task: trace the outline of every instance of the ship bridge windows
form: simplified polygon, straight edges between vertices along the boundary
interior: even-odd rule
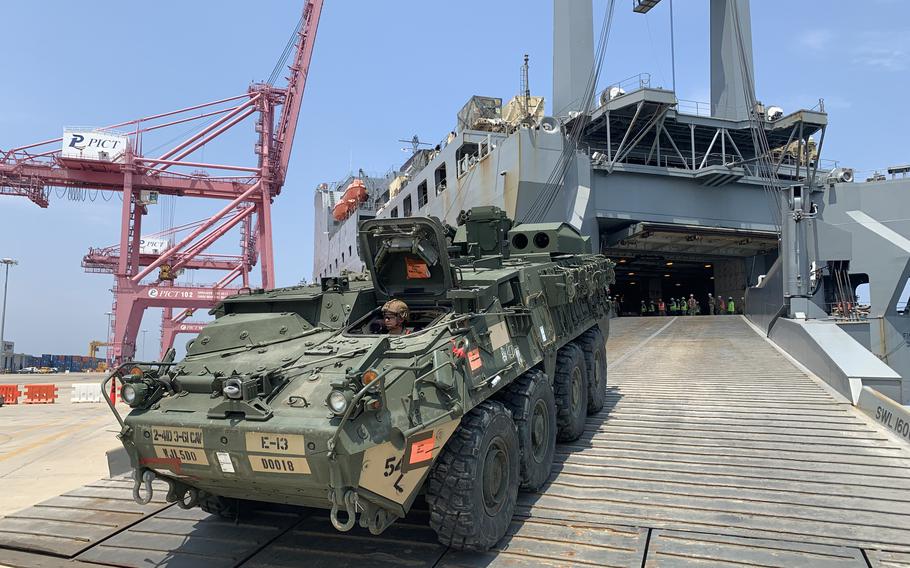
[[[480,145],[473,142],[466,142],[456,151],[455,158],[456,156],[457,174],[459,178],[466,173],[477,161],[480,153]]]
[[[460,148],[456,151],[456,176],[460,177],[473,167],[480,161],[489,156],[493,147],[491,136],[489,134],[479,142],[464,142]]]
[[[403,217],[410,217],[412,214],[412,195],[407,195],[403,201]]]
[[[438,166],[435,171],[435,184],[436,194],[438,195],[446,190],[447,184],[446,176],[447,178],[446,163],[444,162]]]
[[[396,206],[391,209],[390,214],[390,218],[398,218],[399,216],[399,210],[397,206]]]
[[[419,209],[425,207],[428,201],[428,180],[424,180],[419,184],[417,188],[418,206]]]

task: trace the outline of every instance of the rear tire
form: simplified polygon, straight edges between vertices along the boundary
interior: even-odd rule
[[[463,417],[461,424],[447,443],[429,473],[426,498],[430,511],[430,524],[441,543],[456,549],[484,551],[496,544],[505,534],[511,522],[520,483],[520,457],[518,432],[509,410],[501,403],[487,400],[481,403]]]
[[[520,450],[521,489],[535,491],[545,483],[551,474],[554,457],[557,427],[556,422],[556,406],[553,391],[546,374],[538,369],[531,369],[511,383],[502,393],[503,402],[511,412],[518,431]]]
[[[582,350],[575,343],[569,343],[559,350],[556,363],[556,372],[554,380],[554,391],[557,409],[557,424],[558,428],[557,441],[564,442],[576,441],[582,434],[584,430],[588,404],[587,371]]]
[[[601,411],[605,403],[608,373],[605,340],[599,328],[594,326],[579,337],[578,342],[584,354],[585,362],[588,372],[588,393],[587,414],[591,415]]]

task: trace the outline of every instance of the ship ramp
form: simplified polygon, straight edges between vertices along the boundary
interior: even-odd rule
[[[206,567],[213,568],[368,567],[607,566],[625,567],[716,566],[910,567],[910,448],[870,421],[837,394],[789,360],[739,316],[615,319],[609,343],[609,401],[603,412],[588,419],[586,434],[574,444],[560,445],[551,481],[540,492],[521,494],[512,528],[495,550],[482,554],[451,551],[438,544],[427,524],[427,510],[418,508],[377,538],[360,529],[340,534],[330,526],[325,512],[296,509],[264,510],[232,522],[211,517],[197,509],[186,511],[159,501],[141,507],[132,501],[129,478],[105,479],[0,520],[0,564],[28,567]]]

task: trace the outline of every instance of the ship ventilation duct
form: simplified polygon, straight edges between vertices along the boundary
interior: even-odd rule
[[[559,120],[553,117],[547,116],[542,118],[539,124],[540,130],[546,133],[550,134],[561,133],[561,124]]]

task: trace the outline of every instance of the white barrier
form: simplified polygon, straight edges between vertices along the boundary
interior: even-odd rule
[[[71,402],[74,403],[98,403],[102,402],[102,396],[99,384],[97,383],[74,383],[73,388]]]

